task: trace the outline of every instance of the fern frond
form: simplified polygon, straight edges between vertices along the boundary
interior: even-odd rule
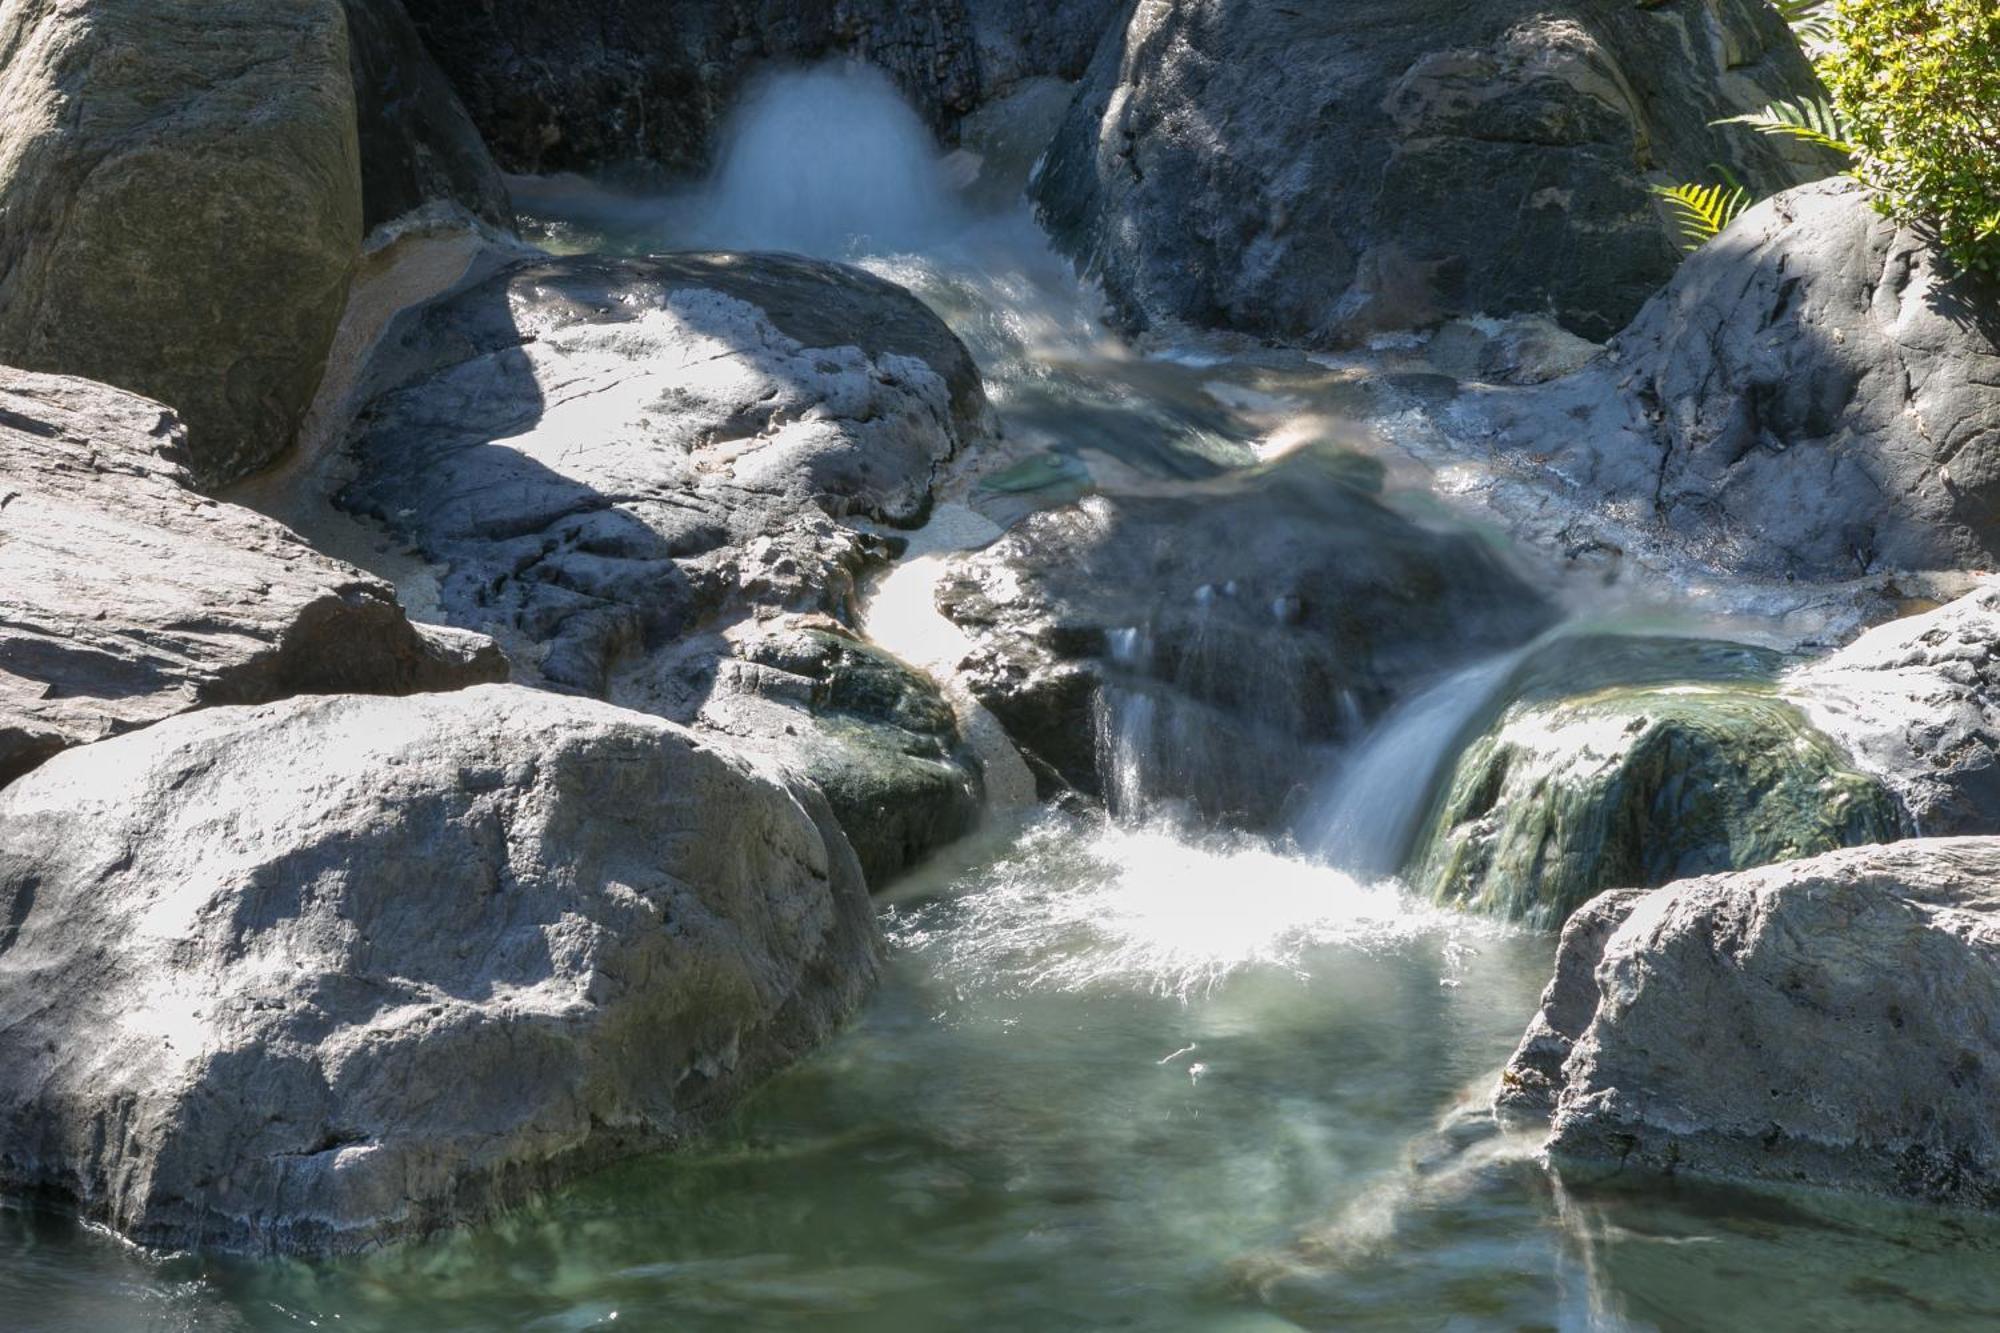
[[[1715,121],[1711,125],[1742,125],[1763,134],[1796,138],[1825,147],[1850,157],[1855,153],[1850,126],[1842,112],[1828,101],[1810,99],[1800,99],[1794,102],[1779,101],[1766,106],[1762,111]]]
[[[1774,7],[1798,37],[1803,45],[1822,45],[1830,43],[1834,38],[1836,23],[1831,4],[1826,0],[1773,0]]]
[[[1686,251],[1693,252],[1717,235],[1750,206],[1751,200],[1747,191],[1739,186],[1707,185],[1685,183],[1674,187],[1656,186],[1652,192],[1666,200],[1684,235]]]

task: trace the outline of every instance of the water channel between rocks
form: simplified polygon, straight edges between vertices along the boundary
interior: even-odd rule
[[[1204,827],[1148,788],[1164,741],[1143,705],[1109,699],[1100,715],[1113,816],[1021,808],[884,896],[890,958],[882,987],[855,1025],[686,1150],[618,1167],[480,1228],[333,1264],[147,1256],[49,1213],[0,1209],[0,1325],[39,1329],[686,1330],[1402,1329],[1964,1329],[2000,1321],[2000,1230],[1963,1217],[1685,1184],[1562,1180],[1533,1161],[1530,1143],[1462,1135],[1452,1113],[1482,1097],[1534,1009],[1555,949],[1551,935],[1429,906],[1386,877],[1469,723],[1518,658],[1447,669],[1357,745],[1298,775],[1287,832],[1261,837]],[[1159,337],[1136,351],[1102,333],[1094,302],[1018,207],[974,204],[1009,149],[941,161],[914,118],[872,78],[825,70],[768,87],[739,126],[711,187],[645,200],[574,182],[520,183],[540,240],[562,249],[785,248],[856,260],[915,291],[946,317],[978,357],[1003,429],[993,450],[966,464],[869,609],[873,636],[921,666],[948,661],[958,644],[931,606],[932,585],[948,554],[1087,492],[1173,492],[1305,445],[1374,451],[1390,505],[1430,526],[1465,530],[1404,456],[1377,444],[1396,424],[1349,411],[1398,349],[1334,357]],[[1700,634],[1716,626],[1665,590],[1646,595],[1550,585],[1575,622]]]

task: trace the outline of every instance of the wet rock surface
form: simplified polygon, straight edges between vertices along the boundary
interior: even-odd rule
[[[0,362],[111,383],[171,405],[190,426],[194,471],[204,485],[220,485],[268,463],[288,449],[320,379],[361,245],[363,213],[355,100],[341,0],[90,0],[23,0],[0,22],[0,313]]]
[[[2000,1023],[2000,902],[1992,889],[2000,870],[2000,840],[1936,839],[1857,849],[1743,873],[1688,880],[1645,894],[1621,894],[1598,900],[1566,929],[1555,983],[1499,1091],[1501,1109],[1533,1120],[1553,1110],[1547,1149],[1560,1161],[1623,1171],[1723,1177],[1844,1188],[1909,1200],[1984,1208],[2000,1202],[2000,1130],[1992,1081],[2000,1060],[1992,1035]]]
[[[851,268],[780,255],[681,255],[640,260],[546,259],[506,262],[393,325],[364,375],[366,405],[348,440],[355,474],[340,503],[379,522],[436,568],[439,614],[450,623],[494,635],[534,684],[615,699],[692,725],[714,722],[742,740],[757,730],[827,739],[829,723],[811,707],[825,673],[807,669],[792,708],[726,705],[759,677],[770,642],[757,626],[780,615],[848,616],[859,577],[886,560],[891,546],[867,527],[915,524],[929,512],[934,471],[987,430],[988,410],[973,361],[947,328],[907,292]],[[902,861],[922,813],[944,814],[930,836],[948,842],[977,783],[948,728],[932,727],[905,760],[870,763],[863,742],[850,764],[833,765],[826,745],[811,766],[830,780],[872,872]],[[934,687],[913,676],[907,686],[938,707]]]
[[[1655,887],[1682,878],[1784,861],[1899,836],[1898,809],[1880,782],[1856,770],[1852,761],[1774,688],[1780,664],[1775,655],[1717,641],[1558,639],[1525,665],[1507,708],[1460,755],[1409,871],[1412,882],[1437,900],[1551,927],[1606,889]]]
[[[1134,325],[1174,321],[1317,343],[1363,340],[1376,330],[1420,327],[1454,314],[1548,313],[1568,330],[1601,340],[1625,325],[1679,261],[1679,243],[1647,187],[1657,180],[1709,179],[1718,161],[1760,194],[1825,175],[1837,165],[1709,121],[1818,92],[1816,79],[1776,12],[1754,0],[1633,5],[1607,0],[1467,5],[1383,0],[1318,7],[1263,0],[1206,0],[1178,5],[1136,4],[1105,36],[1035,189],[1048,223]]]
[[[1119,747],[1145,749],[1155,796],[1189,800],[1210,817],[1268,823],[1292,797],[1313,747],[1353,740],[1398,697],[1451,666],[1516,645],[1547,624],[1553,612],[1474,536],[1429,530],[1395,513],[1375,496],[1380,476],[1355,456],[1314,449],[1205,482],[1100,496],[1033,516],[986,550],[955,563],[938,589],[938,607],[974,641],[960,677],[1044,771],[1087,793],[1102,794],[1118,779]]]
[[[258,703],[303,693],[411,693],[506,679],[507,663],[485,637],[410,624],[390,585],[314,552],[290,530],[246,509],[206,498],[193,489],[183,428],[158,403],[87,381],[0,369],[0,784],[59,752],[206,705]]]
[[[819,796],[662,721],[590,701],[497,685],[409,699],[330,698],[206,711],[59,757],[0,798],[0,1184],[71,1199],[86,1217],[159,1248],[341,1252],[471,1219],[622,1155],[670,1146],[721,1112],[762,1076],[813,1046],[853,1009],[873,978],[880,939],[858,868]]]

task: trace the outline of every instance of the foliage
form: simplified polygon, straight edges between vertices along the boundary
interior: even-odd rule
[[[1834,44],[1818,65],[1846,121],[1845,136],[1855,147],[1854,174],[1871,188],[1882,211],[1901,221],[1934,228],[1940,245],[1962,268],[2000,274],[2000,5],[1993,0],[1836,0]]]
[[[1773,0],[1774,7],[1790,26],[1802,45],[1811,50],[1830,45],[1835,37],[1836,26],[1832,11],[1832,0]]]
[[[1779,101],[1766,106],[1762,111],[1715,121],[1714,125],[1742,125],[1764,134],[1795,138],[1824,147],[1851,158],[1855,151],[1851,138],[1853,130],[1844,113],[1830,102],[1814,99],[1800,99],[1794,102]]]
[[[1707,185],[1685,183],[1674,187],[1654,186],[1654,192],[1667,201],[1684,235],[1685,247],[1690,252],[1697,250],[1735,220],[1752,202],[1748,191],[1739,185]]]

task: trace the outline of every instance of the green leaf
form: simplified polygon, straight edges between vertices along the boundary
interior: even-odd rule
[[[1692,253],[1717,235],[1746,210],[1752,201],[1747,191],[1740,186],[1708,185],[1685,183],[1673,187],[1655,186],[1653,192],[1666,201],[1684,235],[1686,249]]]
[[[1713,121],[1711,125],[1743,125],[1763,134],[1795,138],[1820,145],[1851,158],[1857,151],[1852,142],[1852,131],[1842,113],[1829,102],[1811,99],[1800,99],[1792,102],[1782,101],[1772,103],[1759,112]]]

